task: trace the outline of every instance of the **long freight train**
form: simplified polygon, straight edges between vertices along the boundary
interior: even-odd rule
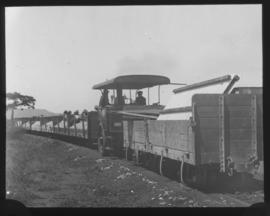
[[[166,106],[160,105],[160,90],[162,86],[176,84],[170,82],[170,79],[164,76],[148,75],[129,75],[127,76],[119,76],[115,78],[93,86],[93,89],[100,90],[102,95],[99,105],[95,107],[95,111],[75,115],[68,113],[58,116],[23,118],[14,119],[18,126],[27,128],[29,133],[49,136],[54,138],[83,143],[87,146],[96,146],[99,152],[104,156],[114,154],[129,160],[134,160],[136,164],[142,164],[156,169],[161,174],[165,171],[172,171],[183,182],[196,185],[204,185],[214,182],[217,176],[221,175],[232,176],[239,173],[249,173],[261,179],[263,178],[263,134],[262,87],[233,87],[240,77],[228,75],[174,89],[173,94]],[[147,100],[139,103],[135,98],[139,90],[147,95]],[[150,89],[156,89],[158,93],[150,97]],[[151,105],[150,99],[155,101]]]

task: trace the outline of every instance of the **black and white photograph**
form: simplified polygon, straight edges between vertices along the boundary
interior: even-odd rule
[[[264,202],[263,78],[262,4],[205,4],[201,5],[138,5],[62,6],[35,6],[5,7],[6,120],[5,187],[6,199],[18,201],[27,207],[69,208],[78,207],[126,207],[130,208],[153,207],[167,208],[176,207],[247,207]]]

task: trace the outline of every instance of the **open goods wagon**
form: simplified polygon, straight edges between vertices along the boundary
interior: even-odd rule
[[[191,107],[185,107],[182,112],[191,111],[192,115],[188,120],[156,120],[124,121],[124,147],[136,152],[137,161],[143,160],[145,152],[158,157],[160,174],[162,171],[162,164],[164,159],[172,159],[180,162],[180,179],[186,181],[209,181],[209,177],[217,175],[217,173],[226,173],[231,176],[236,172],[246,172],[254,174],[262,173],[263,157],[263,139],[262,94],[195,94],[192,98]]]
[[[68,115],[64,114],[65,115],[46,116],[21,118],[15,118],[17,127],[22,127],[26,129],[28,133],[36,135],[40,135],[75,143],[81,144],[83,146],[89,147],[93,145],[97,144],[98,134],[98,116],[96,111],[90,111],[90,112],[82,114],[79,116],[71,115],[73,114]]]

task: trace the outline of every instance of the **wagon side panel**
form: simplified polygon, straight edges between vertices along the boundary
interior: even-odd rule
[[[134,121],[133,123],[133,127],[130,126],[130,122],[129,125],[129,129],[130,133],[132,130],[132,134],[130,134],[128,135],[132,137],[131,142],[131,147],[134,149],[138,149],[142,151],[145,151],[146,139],[146,129],[147,131],[146,125],[147,121],[143,121],[139,120],[140,121]]]
[[[192,102],[195,106],[194,110],[193,117],[196,123],[195,132],[195,144],[196,158],[197,164],[219,163],[219,139],[220,135],[219,126],[219,105],[218,100],[219,94],[197,94],[192,97]]]
[[[160,121],[151,120],[149,123],[149,138],[150,142],[153,146],[153,149],[158,149],[156,150],[162,151],[158,154],[162,154],[166,157],[176,160],[183,160],[190,164],[195,164],[195,158],[193,136],[193,131],[190,124],[190,120],[158,120]]]
[[[190,126],[190,120],[147,120],[143,121],[133,121],[132,130],[128,129],[128,125],[125,125],[124,136],[124,140],[133,140],[125,142],[131,144],[131,149],[139,149],[140,151],[147,152],[157,155],[161,155],[168,158],[175,160],[186,160],[184,161],[191,164],[195,164],[194,141],[192,128]],[[130,122],[128,124],[130,127]]]

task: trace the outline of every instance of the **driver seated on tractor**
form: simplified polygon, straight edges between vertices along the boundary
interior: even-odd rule
[[[146,105],[146,101],[145,97],[142,96],[143,92],[141,91],[139,91],[137,92],[138,96],[136,97],[135,104],[140,105]]]
[[[104,89],[102,93],[102,95],[100,99],[99,104],[100,107],[105,107],[103,106],[109,105],[109,101],[108,96],[109,91],[106,89]]]

